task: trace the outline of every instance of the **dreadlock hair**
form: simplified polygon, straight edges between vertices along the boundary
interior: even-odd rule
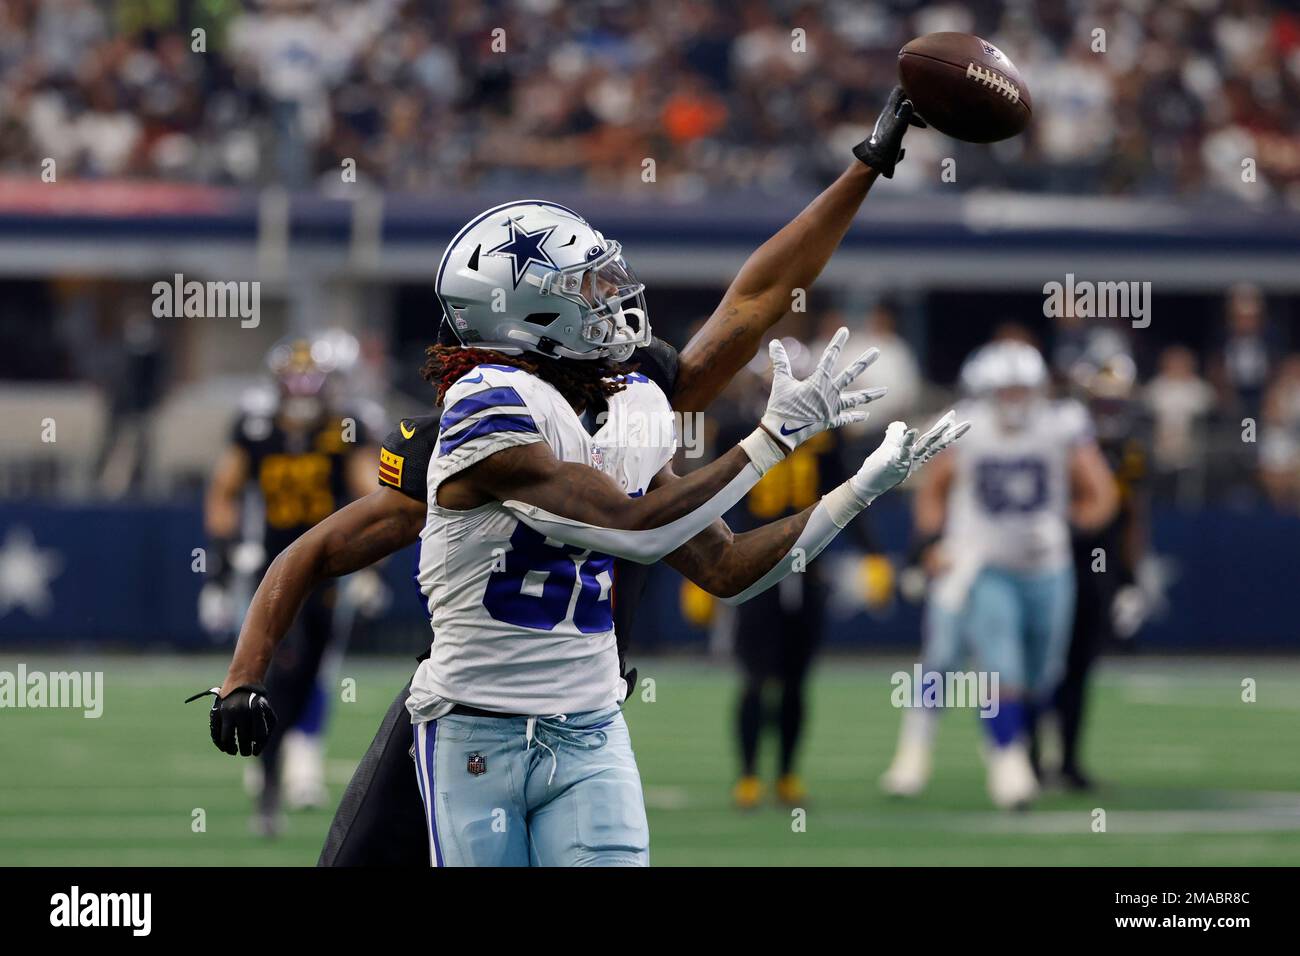
[[[420,375],[437,389],[437,404],[442,405],[447,390],[455,381],[478,365],[486,363],[512,366],[533,374],[550,384],[577,410],[602,407],[608,397],[623,390],[627,385],[614,377],[630,374],[638,368],[637,364],[613,362],[607,359],[587,361],[571,360],[566,361],[533,353],[525,355],[509,355],[486,349],[440,344],[426,348],[426,360]]]

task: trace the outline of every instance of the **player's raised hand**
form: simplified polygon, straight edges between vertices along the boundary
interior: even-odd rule
[[[238,686],[223,698],[220,694],[220,688],[214,688],[189,697],[186,703],[211,694],[215,699],[209,713],[210,736],[217,748],[230,755],[257,756],[261,754],[278,720],[263,686],[254,684]]]
[[[760,424],[777,441],[789,451],[819,432],[854,422],[866,421],[869,414],[863,406],[888,392],[883,386],[857,390],[846,389],[879,355],[879,349],[870,348],[837,375],[832,372],[849,335],[848,328],[842,328],[837,331],[811,375],[802,381],[793,377],[787,353],[779,340],[770,342],[769,351],[773,367],[773,382],[768,404]]]
[[[923,434],[899,421],[891,422],[881,445],[867,458],[862,467],[850,480],[851,489],[863,504],[868,504],[875,498],[896,486],[967,432],[971,422],[955,423],[955,411],[950,411]]]
[[[912,468],[913,472],[938,454],[969,431],[972,424],[968,421],[955,424],[955,410],[950,410],[932,426],[930,430],[918,437],[913,447],[913,459]]]
[[[902,146],[903,137],[910,125],[924,128],[927,124],[915,113],[913,104],[906,96],[901,86],[897,86],[891,92],[884,110],[880,114],[869,137],[852,149],[855,157],[887,178],[892,178],[896,164],[903,159],[905,152]]]

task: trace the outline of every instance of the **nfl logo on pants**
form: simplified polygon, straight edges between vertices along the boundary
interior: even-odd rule
[[[467,770],[471,775],[478,776],[486,773],[486,762],[485,757],[480,753],[476,752],[468,755],[467,762]]]

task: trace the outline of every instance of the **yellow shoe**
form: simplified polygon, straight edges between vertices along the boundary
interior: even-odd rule
[[[763,785],[757,776],[743,776],[734,786],[732,794],[735,805],[741,810],[751,810],[758,806],[763,796]]]
[[[797,774],[785,774],[778,779],[775,789],[777,797],[782,803],[792,806],[797,806],[806,800],[808,794]]]

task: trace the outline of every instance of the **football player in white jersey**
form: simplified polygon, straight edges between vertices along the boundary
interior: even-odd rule
[[[998,675],[997,699],[980,722],[988,735],[987,760],[989,794],[998,807],[1024,806],[1036,795],[1037,785],[1026,747],[1033,707],[1046,701],[1060,679],[1070,630],[1075,588],[1070,543],[1070,523],[1086,529],[1101,527],[1113,513],[1118,500],[1111,474],[1094,440],[1086,410],[1076,402],[1049,399],[1047,367],[1036,348],[1020,341],[996,341],[977,351],[965,364],[961,381],[971,397],[958,411],[974,425],[972,436],[930,468],[915,497],[915,526],[922,562],[932,581],[925,614],[922,672],[941,675],[960,670],[969,655],[978,670]],[[918,794],[928,782],[937,709],[923,707],[905,710],[896,757],[881,781],[886,792],[902,796]]]
[[[611,604],[613,558],[648,564],[667,557],[720,519],[769,469],[800,443],[823,430],[866,419],[866,405],[884,389],[848,389],[876,355],[871,349],[836,374],[836,363],[848,331],[840,330],[809,379],[796,381],[780,342],[770,344],[775,378],[766,411],[754,431],[719,459],[679,479],[666,470],[676,444],[669,404],[659,386],[620,363],[651,336],[642,290],[619,247],[568,208],[536,200],[496,206],[468,223],[450,244],[438,269],[437,289],[445,314],[444,332],[424,368],[444,409],[428,479],[428,510],[418,575],[437,638],[413,680],[407,705],[416,726],[416,764],[428,819],[430,858],[437,865],[642,865],[648,862],[648,836],[640,783],[620,705],[627,690],[620,675]],[[730,541],[716,559],[738,565],[730,600],[742,600],[778,582],[802,560],[812,559],[866,505],[964,432],[950,413],[922,437],[899,421],[858,473],[806,512]]]
[[[275,561],[255,597],[224,683],[210,692],[215,697],[208,721],[216,747],[230,754],[258,754],[276,720],[261,681],[272,653],[314,582],[354,570],[419,539],[429,506],[408,479],[434,474],[437,416],[425,416],[401,426],[400,439],[419,438],[419,445],[401,444],[380,461],[380,490],[330,518]],[[892,177],[907,125],[921,125],[899,87],[895,88],[869,137],[853,148],[855,159],[842,176],[748,258],[707,323],[678,356],[667,344],[655,339],[634,354],[650,378],[670,392],[674,408],[691,412],[706,407],[729,377],[752,356],[765,331],[786,313],[792,290],[808,288],[829,259],[877,176]],[[828,499],[787,520],[737,535],[717,520],[664,560],[710,593],[737,602],[777,581],[791,570],[795,553],[805,560],[815,555],[872,486],[867,476],[884,463],[897,479],[911,437],[901,422],[859,475]],[[418,801],[408,807],[409,753],[416,755],[406,708],[410,685],[399,693],[343,801],[321,858],[322,865],[411,864],[413,840],[431,836]],[[636,380],[608,383],[608,368],[592,375],[594,352],[567,364],[537,361],[547,380],[590,420],[588,407],[605,406],[607,394]],[[524,291],[545,280],[536,274],[556,246],[527,227],[522,235],[499,235],[489,247],[476,244],[463,266],[495,254],[499,265],[534,273]],[[472,371],[479,361],[449,323],[427,371],[442,386]],[[912,468],[961,433],[948,418],[912,445]],[[538,354],[550,347],[535,332],[555,319],[556,296],[541,311],[522,311],[523,326],[503,331],[534,338]],[[618,580],[618,615],[628,621],[641,587],[633,565],[624,560]],[[520,583],[519,596],[545,596],[552,579],[549,567]],[[472,776],[496,778],[482,751],[468,751],[463,767]],[[518,349],[514,343],[486,363],[514,367],[535,362],[532,357],[504,355]],[[504,857],[480,854],[478,860],[519,862],[516,826]],[[629,313],[624,339],[646,340],[633,310],[609,310]],[[614,437],[609,429],[592,452],[592,463],[602,464]],[[654,488],[676,480],[667,466],[654,478]],[[573,235],[561,234],[562,257],[573,256]],[[561,567],[559,580],[581,577],[578,568]],[[428,840],[433,861],[440,862],[440,851]],[[755,582],[755,567],[768,570]],[[618,862],[619,852],[600,856]]]

